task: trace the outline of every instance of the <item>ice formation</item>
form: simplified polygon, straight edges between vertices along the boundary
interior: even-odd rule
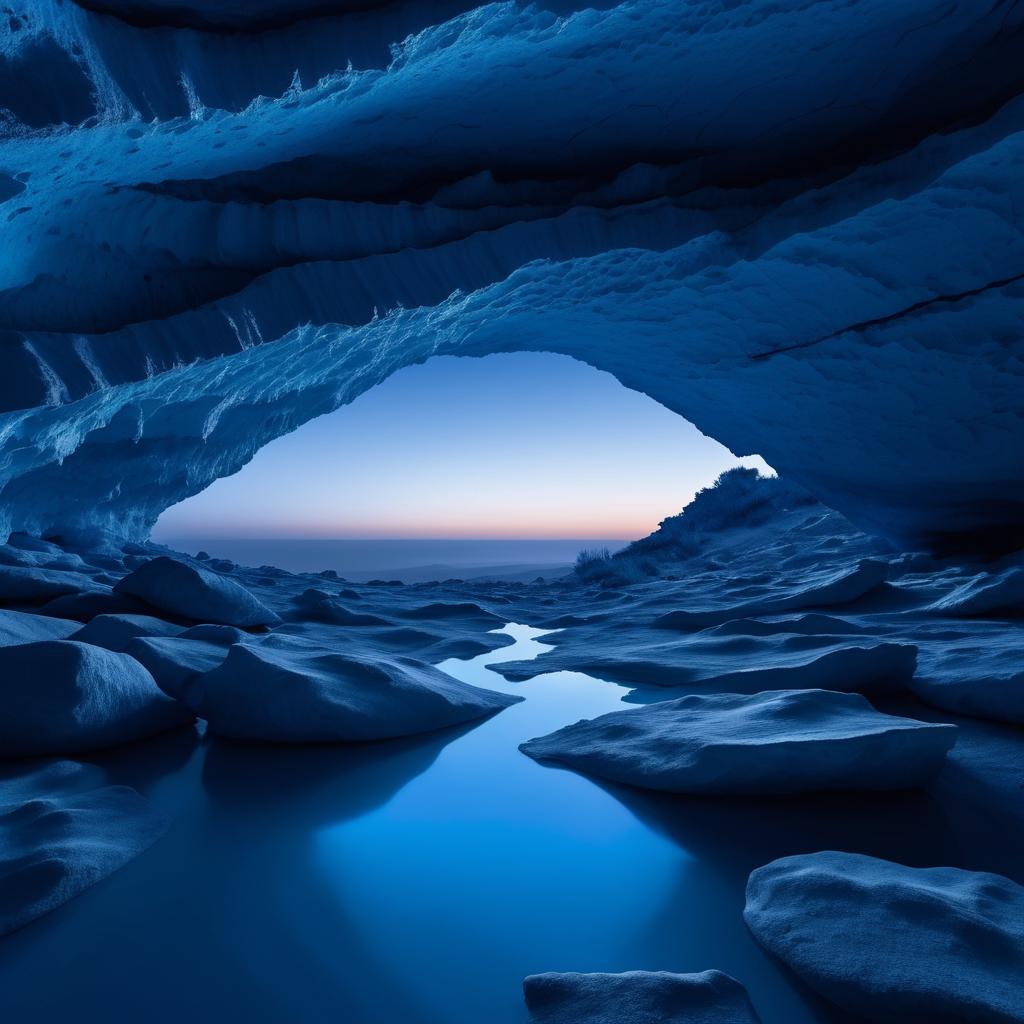
[[[0,106],[7,109],[0,158],[3,379],[0,383],[0,527],[54,535],[143,537],[161,510],[239,468],[266,441],[354,398],[401,366],[444,352],[474,356],[515,349],[560,351],[604,369],[683,415],[737,452],[759,451],[777,469],[865,527],[918,542],[997,547],[1019,535],[1024,492],[1020,347],[1024,238],[1015,215],[1024,188],[1020,45],[1024,14],[1016,4],[869,0],[702,0],[681,10],[675,0],[628,0],[595,8],[569,0],[487,4],[170,4],[132,0],[11,0],[0,32]]]
[[[0,768],[0,937],[76,896],[141,853],[165,832],[169,821],[136,792],[128,787],[107,785],[104,773],[97,768],[68,761],[37,762],[28,770],[22,765],[12,769]]]
[[[519,698],[454,680],[435,665],[509,643],[493,630],[514,621],[550,628],[550,654],[500,667],[509,680],[574,668],[635,687],[626,700],[654,705],[588,724],[587,770],[662,788],[803,790],[840,785],[917,784],[952,823],[934,827],[944,856],[995,866],[1014,880],[955,868],[916,869],[853,854],[805,854],[841,817],[856,843],[873,844],[876,818],[903,844],[922,806],[906,802],[863,817],[849,795],[793,799],[774,823],[726,846],[736,822],[708,805],[681,815],[634,789],[626,794],[695,856],[710,843],[723,878],[790,852],[752,875],[747,919],[759,939],[827,997],[881,1020],[1020,1020],[1021,799],[1019,647],[1024,527],[1024,232],[1024,6],[1004,0],[692,0],[389,3],[303,0],[8,0],[0,29],[0,532],[0,755],[132,758],[105,750],[202,717],[211,794],[228,738],[279,741],[246,764],[297,753],[283,744],[377,740],[481,720]],[[514,350],[561,352],[610,372],[741,453],[760,452],[783,476],[773,485],[737,475],[632,551],[566,581],[370,587],[174,555],[144,542],[161,511],[239,468],[268,441],[355,398],[400,368],[442,354],[477,356]],[[160,835],[165,823],[136,794],[67,762],[19,765],[0,781],[0,931],[17,928],[126,862]],[[636,973],[528,978],[527,999],[540,1019],[616,1019],[666,1000],[698,1019],[755,1019],[741,988],[725,976]],[[719,741],[713,719],[725,706],[757,744],[757,761]],[[667,733],[674,756],[683,739],[721,768],[678,771],[659,745]]]
[[[615,781],[652,789],[691,793],[772,794],[822,790],[899,789],[922,785],[936,776],[956,738],[956,728],[880,714],[860,695],[813,689],[769,691],[749,696],[727,694],[688,696],[635,710],[614,712],[591,721],[582,721],[519,747],[537,760],[554,762]]]
[[[135,659],[89,644],[63,640],[48,640],[0,647],[0,757],[19,757],[80,752],[147,737],[192,720],[192,713],[182,705],[172,701],[157,687],[151,675]]]
[[[145,563],[116,583],[113,592],[139,598],[162,612],[197,621],[245,628],[270,625],[280,621],[279,617],[248,591],[233,580],[195,564],[161,555]]]
[[[518,702],[521,698],[469,686],[428,665],[411,658],[359,658],[293,637],[273,637],[230,647],[221,665],[196,679],[193,700],[196,713],[207,722],[211,733],[229,738],[281,742],[361,742],[405,736],[479,719]]]
[[[957,1024],[968,1021],[980,1024],[1011,1024],[1024,1018],[1024,989],[1019,982],[1024,966],[1024,888],[998,875],[947,868],[914,868],[863,856],[833,851],[783,858],[753,872],[747,888],[746,921],[758,940],[823,995],[860,1017],[883,1024]]]
[[[524,980],[524,991],[528,1007],[536,1024],[761,1024],[742,984],[717,970],[685,975],[662,972],[631,971],[620,974],[549,973],[529,976]]]

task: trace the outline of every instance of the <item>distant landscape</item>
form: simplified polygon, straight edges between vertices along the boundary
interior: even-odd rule
[[[547,578],[568,573],[581,549],[608,549],[613,552],[629,543],[624,539],[296,539],[236,539],[191,537],[166,539],[168,546],[194,554],[201,552],[248,566],[272,565],[290,572],[318,572],[329,568],[345,578],[361,583],[378,577],[412,583],[456,577],[464,579],[495,578],[501,580]]]

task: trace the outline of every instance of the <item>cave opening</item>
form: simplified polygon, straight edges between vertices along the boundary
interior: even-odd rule
[[[741,464],[772,472],[759,457],[738,458],[681,417],[601,371],[568,357],[545,353],[508,353],[476,358],[441,356],[399,371],[349,405],[311,421],[264,446],[245,467],[165,511],[153,529],[152,540],[194,554],[199,551],[251,565],[272,564],[293,572],[331,569],[357,577],[398,570],[418,579],[416,567],[460,573],[498,567],[510,573],[563,571],[582,548],[615,549],[648,534],[727,470]]]

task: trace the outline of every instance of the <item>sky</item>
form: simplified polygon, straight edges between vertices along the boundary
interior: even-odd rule
[[[241,471],[165,512],[152,533],[157,542],[188,538],[636,538],[647,534],[723,471],[737,464],[766,466],[756,457],[739,460],[688,422],[643,395],[628,390],[610,376],[562,355],[521,353],[475,358],[442,357],[402,370],[352,403],[267,445]]]

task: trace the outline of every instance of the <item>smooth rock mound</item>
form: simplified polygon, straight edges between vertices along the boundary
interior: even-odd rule
[[[100,614],[73,634],[73,639],[79,642],[92,644],[115,652],[124,652],[135,637],[155,636],[172,636],[183,632],[183,628],[152,616],[124,614]]]
[[[150,846],[165,832],[169,821],[135,791],[125,786],[108,786],[100,769],[65,760],[35,766],[29,771],[0,771],[0,936],[9,933],[62,904],[116,870]]]
[[[529,976],[524,981],[524,995],[533,1020],[538,1024],[761,1024],[744,987],[728,975],[716,971],[688,974],[661,972],[631,971],[622,973],[547,973]]]
[[[138,637],[128,644],[126,651],[149,671],[160,688],[171,697],[191,703],[193,682],[200,676],[218,666],[224,661],[231,646],[248,638],[247,634],[234,627],[208,624],[194,627],[175,636],[151,637]]]
[[[79,622],[11,610],[0,610],[0,647],[29,643],[37,641],[65,639],[81,628]]]
[[[246,628],[275,624],[280,621],[278,616],[250,592],[236,582],[204,568],[161,555],[142,565],[119,582],[114,589],[117,593],[130,595],[141,599],[156,609],[194,621],[214,623]]]
[[[519,746],[522,751],[537,760],[554,762],[621,783],[670,792],[720,794],[781,794],[823,790],[898,789],[923,785],[939,771],[956,738],[956,726],[937,725],[881,714],[861,695],[820,690],[792,690],[743,695],[735,694],[693,695],[580,722]]]
[[[71,753],[101,748],[146,737],[192,720],[192,712],[170,699],[157,687],[149,673],[132,657],[74,641],[57,640],[0,648],[0,756],[21,757]]]
[[[0,565],[0,601],[11,602],[17,601],[32,602],[40,602],[90,589],[96,589],[95,585],[87,577],[64,571],[32,567]]]
[[[952,868],[912,868],[861,855],[825,852],[779,859],[751,873],[744,918],[757,940],[822,995],[863,1019],[890,1024],[1019,1024],[1024,1018],[1024,888],[1001,876]]]
[[[906,690],[916,671],[918,648],[913,644],[881,643],[875,645],[842,647],[823,654],[809,661],[726,673],[697,681],[702,688],[748,693],[774,689],[819,689],[863,693],[882,693]]]
[[[811,580],[801,586],[776,588],[776,593],[752,600],[720,608],[694,611],[684,610],[669,612],[657,618],[653,624],[657,628],[692,631],[723,624],[734,619],[775,615],[794,610],[833,607],[848,604],[864,596],[887,580],[890,570],[886,563],[876,559],[863,559],[852,569],[811,574]]]
[[[294,638],[275,638],[275,642],[232,646],[224,663],[197,680],[196,713],[207,720],[210,732],[229,738],[283,742],[334,742],[379,740],[434,730],[484,717],[518,702],[522,698],[469,686],[424,663],[402,657],[369,660],[319,648]]]

